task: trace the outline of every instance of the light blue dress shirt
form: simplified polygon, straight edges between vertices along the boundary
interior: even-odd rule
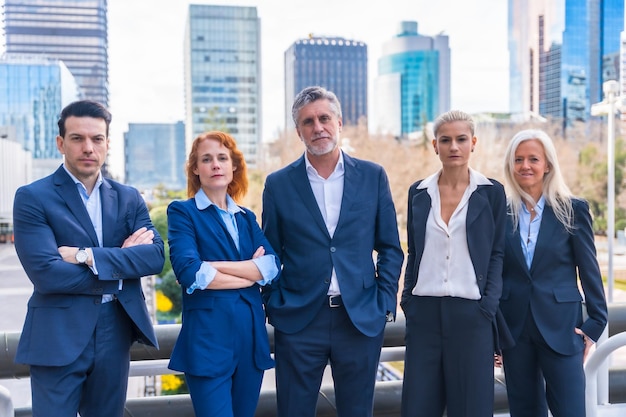
[[[96,233],[99,245],[101,248],[103,245],[102,212],[100,189],[103,182],[102,174],[100,173],[92,191],[89,195],[84,184],[79,180],[63,165],[63,167],[67,173],[75,183],[90,218],[92,224]],[[89,267],[94,274],[98,275],[95,256],[92,255],[92,266]],[[102,304],[113,300],[114,296],[111,294],[103,294],[102,299]],[[119,290],[122,290],[123,284],[123,280],[119,280]]]
[[[542,214],[545,206],[545,198],[542,196],[539,200],[534,208],[535,216],[531,223],[530,221],[531,215],[525,204],[522,204],[522,209],[519,216],[519,223],[520,237],[522,249],[529,270],[532,263],[533,258],[541,223]]]
[[[215,206],[223,221],[238,250],[240,249],[239,244],[239,237],[235,214],[243,211],[234,201],[229,195],[226,195],[227,210],[223,210],[212,202],[206,195],[201,188],[195,195],[196,206],[198,210],[203,210],[212,205]],[[278,272],[274,255],[264,255],[262,257],[251,259],[259,270],[263,278],[256,282],[261,286],[265,285],[272,281]],[[189,295],[196,289],[204,290],[208,287],[215,277],[217,271],[209,262],[205,261],[196,273],[196,281],[186,290]]]

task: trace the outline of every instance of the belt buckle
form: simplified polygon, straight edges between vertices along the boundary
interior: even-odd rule
[[[341,303],[336,303],[338,304],[333,303],[333,302],[335,299],[340,297],[340,295],[332,295],[328,297],[329,303],[329,307],[334,308],[340,307],[341,305]]]

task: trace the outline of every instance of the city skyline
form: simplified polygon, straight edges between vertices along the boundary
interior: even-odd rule
[[[114,115],[112,133],[123,132],[127,122],[160,122],[169,123],[184,119],[183,84],[183,43],[185,19],[189,4],[210,4],[256,6],[261,23],[263,140],[271,139],[284,122],[284,53],[294,41],[311,33],[321,36],[340,36],[368,43],[370,86],[377,72],[376,65],[384,42],[395,35],[397,27],[402,20],[418,21],[418,32],[431,36],[443,31],[450,36],[452,59],[452,106],[471,112],[508,110],[507,2],[477,1],[470,5],[456,0],[443,0],[434,5],[423,0],[392,0],[391,4],[363,7],[361,2],[321,0],[317,2],[269,0],[258,1],[240,0],[170,2],[161,0],[129,0],[124,2],[109,2],[110,69],[111,109]],[[115,154],[121,147],[121,133],[111,139],[111,171],[118,172]]]
[[[430,36],[443,32],[449,36],[451,52],[451,105],[469,112],[508,111],[508,94],[507,3],[484,0],[469,3],[456,0],[441,0],[435,5],[424,0],[393,0],[385,4],[363,7],[361,2],[320,0],[316,2],[269,0],[242,0],[202,1],[129,0],[109,2],[109,62],[110,108],[112,112],[110,169],[116,175],[123,173],[123,135],[129,123],[173,123],[185,119],[184,106],[183,43],[185,22],[189,4],[208,4],[256,6],[261,23],[263,139],[270,140],[284,125],[284,53],[293,42],[311,33],[318,36],[339,36],[364,42],[368,45],[369,69],[369,109],[373,109],[372,84],[377,72],[377,63],[383,43],[394,36],[401,21],[409,20],[418,21],[418,33]]]

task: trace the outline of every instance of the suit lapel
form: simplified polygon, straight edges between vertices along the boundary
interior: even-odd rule
[[[415,243],[414,241],[415,247],[416,259],[420,259],[423,253],[425,242],[426,225],[431,207],[431,199],[426,189],[419,189],[412,199],[411,209],[413,212],[413,224],[410,226],[414,228]],[[415,220],[419,218],[419,222]]]
[[[525,271],[529,271],[522,249],[521,243],[521,239],[520,235],[519,226],[513,230],[513,226],[509,215],[507,219],[506,232],[506,244],[510,246],[510,250],[512,251],[515,256],[515,258],[521,267],[523,267]]]
[[[530,269],[532,271],[537,263],[541,261],[541,259],[545,253],[550,253],[549,248],[551,244],[551,237],[556,234],[558,225],[559,223],[550,206],[546,204],[543,211],[538,237]]]
[[[362,176],[359,170],[356,169],[356,163],[354,159],[345,154],[344,155],[344,179],[343,192],[340,212],[335,233],[337,233],[342,224],[342,220],[351,215],[350,210],[352,207],[359,190],[361,189]]]
[[[240,246],[241,251],[237,251],[237,246],[234,241],[231,235],[226,226],[222,217],[217,208],[213,204],[205,209],[214,219],[221,229],[228,240],[229,241],[233,256],[239,257],[241,260],[241,253],[244,253],[242,247]],[[248,229],[246,225],[242,226],[243,222],[239,219],[240,215],[236,213],[235,217],[237,224],[239,237],[244,233],[248,233]],[[242,240],[247,240],[245,239],[240,239],[240,245]],[[243,226],[246,229],[242,229]]]
[[[235,213],[235,218],[237,223],[239,238],[240,255],[240,259],[245,260],[245,254],[253,254],[255,249],[257,249],[253,247],[253,237],[248,220],[243,212]]]
[[[102,229],[103,246],[110,246],[114,240],[114,234],[116,229],[116,224],[119,220],[118,213],[118,194],[104,178],[100,189],[100,193],[102,213]],[[125,216],[122,221],[126,221]],[[135,231],[131,229],[131,233]]]
[[[330,237],[324,220],[310,185],[306,170],[306,166],[303,155],[298,161],[294,163],[293,168],[290,172],[289,175],[293,183],[296,190],[316,224],[323,230],[326,235]]]
[[[93,246],[99,246],[99,245],[96,233],[76,185],[71,178],[65,171],[63,167],[61,167],[56,171],[54,180],[57,187],[57,192],[59,195],[65,202],[69,210],[82,227],[87,233],[91,239]]]

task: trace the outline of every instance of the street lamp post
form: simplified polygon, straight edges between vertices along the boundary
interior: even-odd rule
[[[615,233],[615,170],[615,158],[614,153],[615,143],[615,117],[616,109],[621,106],[619,102],[619,85],[617,81],[613,80],[609,80],[603,84],[604,100],[591,106],[591,114],[594,116],[607,115],[607,211],[607,250],[608,254],[607,299],[609,303],[613,302],[614,277],[613,258],[614,249],[613,249]]]
[[[607,285],[607,302],[612,304],[613,300],[614,274],[613,265],[613,249],[615,233],[614,229],[615,199],[615,159],[614,155],[615,129],[615,117],[616,109],[621,107],[621,102],[619,102],[619,83],[614,80],[610,80],[603,83],[604,101],[591,105],[591,114],[594,116],[607,115],[607,221],[607,254],[608,258]],[[609,364],[606,360],[599,368],[598,377],[598,390],[597,394],[598,404],[607,404],[609,400],[608,390],[609,392],[608,382]],[[607,327],[598,341],[599,345],[608,339],[608,323]]]

